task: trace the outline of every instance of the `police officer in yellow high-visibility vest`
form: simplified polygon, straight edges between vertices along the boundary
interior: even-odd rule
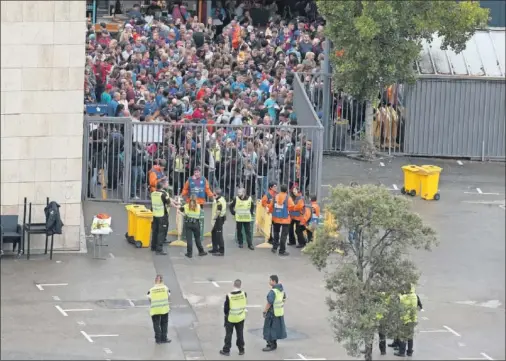
[[[239,355],[244,355],[245,350],[244,349],[245,344],[244,339],[244,324],[246,316],[247,295],[241,288],[242,282],[238,279],[234,281],[234,289],[231,293],[227,294],[224,305],[225,322],[224,324],[226,333],[223,348],[219,353],[225,356],[230,356],[231,342],[234,329],[235,327],[237,340],[236,344],[239,350]]]
[[[155,191],[151,193],[151,203],[153,216],[152,225],[151,250],[156,252],[156,254],[163,255],[167,254],[163,249],[163,244],[166,240],[169,222],[169,216],[170,206],[176,206],[176,203],[171,200],[167,192],[164,190],[168,185],[166,181],[157,183]]]
[[[206,256],[207,254],[204,249],[202,245],[201,239],[200,224],[200,218],[201,208],[196,199],[196,195],[191,195],[189,202],[179,209],[184,215],[184,226],[186,238],[187,246],[187,251],[185,255],[186,257],[191,258],[193,257],[193,238],[195,239],[195,243],[197,248],[199,252],[198,255],[201,256]]]
[[[212,250],[208,252],[216,256],[224,256],[224,247],[223,228],[226,218],[226,212],[227,206],[225,198],[222,195],[221,189],[215,189],[215,198],[213,202],[212,211],[212,217],[213,225],[211,233],[212,245]]]
[[[277,349],[277,340],[284,339],[287,337],[286,328],[284,320],[284,304],[286,301],[286,295],[277,275],[271,275],[269,281],[271,289],[267,295],[267,302],[263,313],[264,317],[263,338],[267,341],[267,346],[262,349],[265,352],[273,351]]]
[[[167,338],[169,313],[170,309],[169,301],[170,291],[167,286],[163,282],[163,278],[161,275],[157,275],[155,279],[155,284],[148,292],[148,297],[150,300],[150,314],[152,319],[155,336],[155,340],[157,344],[169,343],[172,341]]]
[[[386,355],[386,335],[385,331],[386,327],[385,322],[386,321],[383,313],[379,311],[376,315],[376,320],[378,323],[378,329],[379,347],[381,355]],[[383,304],[386,308],[390,301],[390,297],[384,292],[380,292],[379,297],[379,302]]]
[[[403,326],[399,333],[398,346],[398,351],[393,355],[402,357],[407,356],[412,356],[413,352],[413,343],[414,331],[417,321],[417,314],[418,310],[423,310],[421,302],[419,298],[415,292],[415,288],[411,285],[405,287],[408,292],[399,295],[400,302],[403,307],[403,314],[401,318]]]
[[[253,217],[252,215],[254,211],[254,204],[252,198],[249,196],[247,196],[244,188],[240,188],[237,192],[238,196],[234,199],[230,205],[230,210],[231,214],[235,216],[236,224],[236,231],[239,248],[243,248],[243,228],[246,235],[246,239],[248,246],[249,250],[254,250],[252,239],[251,224]]]

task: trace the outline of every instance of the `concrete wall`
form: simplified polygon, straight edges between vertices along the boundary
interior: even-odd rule
[[[82,138],[83,126],[83,96],[85,49],[85,1],[1,1],[1,197],[1,214],[18,214],[21,222],[23,197],[34,203],[34,221],[44,221],[44,207],[46,196],[59,203],[64,226],[64,235],[55,238],[57,249],[80,250],[80,229],[82,216],[81,199]],[[39,250],[42,246],[39,236],[32,248]]]

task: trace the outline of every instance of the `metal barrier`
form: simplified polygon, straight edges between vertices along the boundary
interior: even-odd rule
[[[199,166],[202,174],[209,182],[211,189],[221,188],[226,199],[230,200],[235,196],[237,188],[244,187],[248,194],[258,199],[268,190],[269,183],[292,185],[296,183],[304,194],[318,194],[321,182],[319,170],[322,166],[322,153],[313,149],[313,144],[322,144],[322,126],[272,126],[244,124],[239,126],[215,124],[211,125],[188,123],[149,123],[133,121],[129,118],[85,117],[83,172],[83,199],[122,202],[149,202],[150,190],[156,183],[153,178],[160,172],[159,176],[167,177],[173,195],[180,195],[185,183]],[[158,168],[164,164],[166,168]]]
[[[325,134],[324,153],[352,153],[360,151],[361,139],[365,130],[366,103],[357,100],[339,91],[336,91],[332,81],[332,75],[324,73],[299,74],[303,83],[304,88],[319,118],[323,120],[323,124],[328,124]],[[402,103],[403,87],[399,85],[394,85],[385,90],[378,99],[378,107],[374,109],[373,126],[375,146],[380,151],[391,153],[404,153],[405,125]],[[330,111],[326,113],[324,107],[326,92],[330,92]],[[327,113],[329,117],[328,121],[323,118]],[[327,83],[328,89],[324,87]]]

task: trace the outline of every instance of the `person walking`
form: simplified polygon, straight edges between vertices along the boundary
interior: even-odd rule
[[[201,208],[197,201],[196,196],[192,195],[189,200],[189,202],[179,209],[184,215],[184,226],[186,238],[187,246],[187,253],[184,255],[189,258],[192,258],[193,254],[193,241],[192,237],[194,237],[197,248],[199,252],[198,256],[204,256],[208,254],[204,250],[201,240],[201,234],[199,222],[200,220]]]
[[[269,204],[274,198],[277,194],[277,184],[274,182],[270,182],[268,186],[268,190],[263,196],[261,200],[261,203],[262,207],[267,208]],[[271,224],[271,228],[268,243],[272,244],[273,242],[273,228]]]
[[[294,204],[293,210],[289,212],[291,220],[289,228],[289,245],[296,245],[296,237],[297,239],[297,244],[296,248],[304,248],[306,241],[300,223],[303,217],[303,213],[305,205],[304,198],[299,192],[297,186],[294,186],[291,191]]]
[[[405,293],[399,295],[400,302],[403,307],[404,312],[401,318],[403,324],[399,337],[397,341],[398,345],[398,352],[394,353],[395,356],[405,357],[406,356],[410,357],[413,353],[413,343],[414,331],[417,321],[417,311],[419,310],[424,311],[420,300],[415,291],[414,286],[407,285],[405,288]]]
[[[220,350],[220,354],[226,356],[230,356],[231,342],[234,329],[235,329],[237,339],[236,344],[239,350],[239,355],[244,355],[245,351],[244,348],[245,344],[244,339],[244,325],[246,316],[247,294],[241,290],[242,282],[238,279],[234,281],[234,290],[226,296],[224,304],[225,323],[224,324],[226,334],[225,337],[223,349]]]
[[[272,215],[273,237],[273,243],[272,252],[276,253],[279,246],[279,256],[286,256],[290,254],[286,250],[286,242],[291,221],[289,212],[293,210],[294,204],[292,199],[287,194],[288,187],[285,185],[281,185],[280,189],[280,193],[276,195],[269,205],[269,211]]]
[[[286,295],[277,275],[270,275],[269,284],[271,288],[267,295],[267,303],[263,312],[264,320],[263,335],[264,339],[267,343],[267,346],[261,350],[267,352],[273,351],[277,349],[277,341],[287,337],[286,328],[284,320],[284,304],[286,301]]]
[[[169,196],[165,190],[167,187],[167,181],[163,181],[156,184],[156,190],[151,193],[151,204],[153,216],[152,225],[151,250],[156,252],[157,255],[165,255],[168,253],[162,249],[166,239],[168,230],[170,206],[176,207],[178,206]]]
[[[233,216],[235,216],[236,224],[236,234],[239,248],[243,248],[243,229],[246,236],[247,243],[250,250],[255,249],[252,243],[251,224],[253,218],[252,214],[254,211],[254,204],[251,197],[247,195],[244,188],[239,188],[237,191],[238,196],[234,199],[230,205],[230,211]]]
[[[170,291],[166,285],[164,284],[162,275],[158,274],[155,279],[155,284],[147,293],[150,304],[150,314],[152,319],[155,336],[155,341],[157,344],[168,343],[172,341],[167,337],[170,307],[169,303]]]
[[[213,203],[212,213],[213,225],[211,233],[212,245],[212,249],[209,253],[216,256],[224,256],[224,247],[223,228],[226,218],[226,210],[227,206],[225,198],[222,195],[221,189],[215,189],[215,199]]]
[[[317,197],[316,195],[312,195],[310,196],[311,204],[311,218],[308,225],[306,225],[307,242],[312,242],[313,238],[313,234],[317,226],[322,223],[321,218],[321,212],[320,207],[317,202]]]

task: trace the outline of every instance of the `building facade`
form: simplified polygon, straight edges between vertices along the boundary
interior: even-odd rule
[[[86,1],[1,1],[1,214],[17,214],[22,222],[24,197],[33,204],[33,222],[43,222],[46,197],[59,203],[62,220],[65,225],[63,235],[55,238],[55,249],[74,251],[83,250],[84,240],[82,224],[81,187],[83,120],[83,101],[86,23],[85,19]],[[33,237],[32,250],[43,249],[42,237]]]

